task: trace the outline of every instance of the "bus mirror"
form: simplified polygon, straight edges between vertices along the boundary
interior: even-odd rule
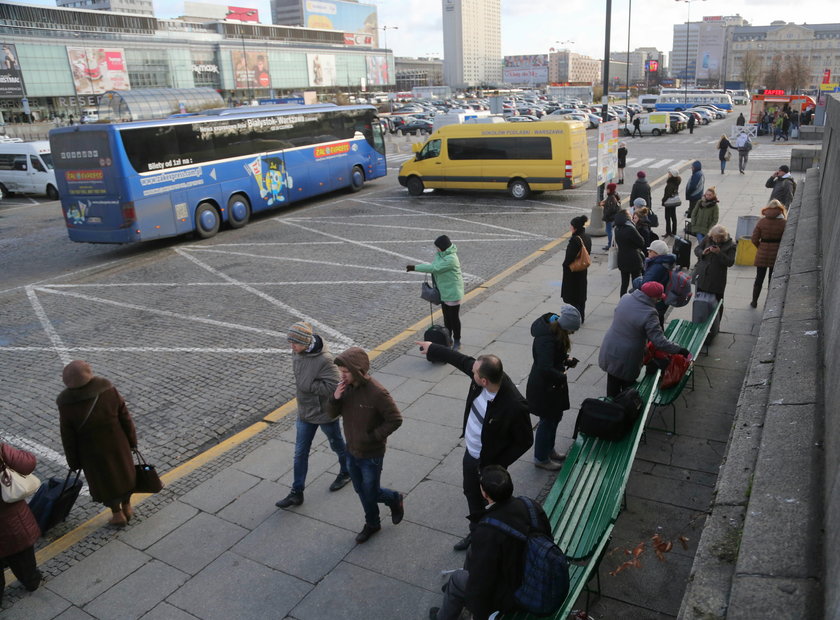
[[[413,143],[412,146],[412,152],[417,153],[419,153],[424,145],[420,143]]]

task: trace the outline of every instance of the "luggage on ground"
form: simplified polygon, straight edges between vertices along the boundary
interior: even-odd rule
[[[29,502],[29,506],[43,534],[60,522],[65,521],[77,499],[82,488],[82,482],[79,478],[81,470],[69,470],[65,479],[58,477],[51,477],[48,481],[44,482]],[[71,482],[71,479],[75,472],[75,477]]]

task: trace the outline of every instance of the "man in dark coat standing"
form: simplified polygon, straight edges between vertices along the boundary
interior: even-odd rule
[[[772,190],[769,201],[778,200],[784,205],[786,209],[790,207],[795,193],[795,183],[787,165],[781,165],[777,171],[767,179],[765,186]]]
[[[533,445],[533,434],[527,402],[503,369],[502,362],[497,356],[488,354],[473,358],[443,346],[424,341],[417,343],[429,361],[447,363],[471,377],[463,416],[462,435],[465,439],[466,448],[463,460],[463,492],[466,497],[470,514],[482,511],[486,504],[479,482],[479,470],[489,465],[500,465],[507,468],[527,451]],[[456,550],[465,550],[471,545],[471,534],[476,524],[471,522],[469,534],[455,545]]]
[[[641,170],[637,172],[637,179],[631,189],[630,204],[633,204],[637,198],[644,198],[646,207],[652,205],[650,186],[646,178],[646,173]]]
[[[521,584],[524,572],[524,543],[486,522],[491,517],[525,534],[531,530],[531,521],[525,501],[513,497],[513,483],[505,468],[494,465],[481,469],[480,489],[488,504],[487,508],[470,515],[470,519],[475,525],[472,549],[466,560],[464,569],[453,572],[444,588],[443,606],[431,608],[429,615],[430,620],[458,620],[465,605],[475,620],[485,620],[495,611],[513,611],[517,609],[514,599],[514,594]],[[540,532],[550,535],[551,531],[548,519],[540,506],[536,504],[537,518]]]

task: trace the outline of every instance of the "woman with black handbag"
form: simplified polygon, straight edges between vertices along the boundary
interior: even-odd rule
[[[555,450],[556,431],[564,411],[570,408],[568,381],[565,370],[576,366],[579,360],[569,357],[571,346],[569,336],[580,328],[581,318],[575,306],[565,305],[559,313],[546,313],[534,321],[531,327],[533,364],[527,381],[526,396],[531,414],[540,418],[534,441],[534,467],[551,471],[560,470],[563,458]]]
[[[679,189],[681,182],[679,171],[675,166],[668,169],[668,178],[666,183],[662,200],[662,204],[665,210],[666,231],[664,237],[672,237],[676,235],[677,229],[677,221],[676,210],[681,204],[681,200],[679,196]]]
[[[461,345],[461,324],[459,316],[460,305],[464,294],[464,284],[456,245],[452,243],[447,235],[440,235],[434,242],[437,252],[434,260],[430,263],[405,266],[408,273],[413,271],[432,274],[436,286],[440,292],[441,310],[443,315],[444,325],[449,330],[453,340],[453,349],[458,350]]]

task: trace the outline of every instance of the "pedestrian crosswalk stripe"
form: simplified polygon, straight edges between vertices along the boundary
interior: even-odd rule
[[[633,165],[635,167],[641,167],[651,162],[655,161],[655,158],[644,158],[634,162]]]
[[[657,162],[656,163],[649,166],[652,168],[657,168],[666,167],[669,163],[673,161],[672,159],[664,159]]]

